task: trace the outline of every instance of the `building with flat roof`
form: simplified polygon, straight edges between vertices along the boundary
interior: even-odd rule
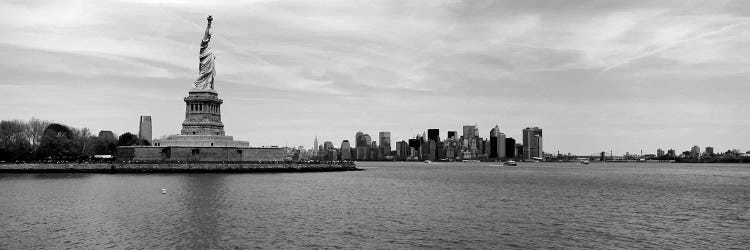
[[[391,142],[391,133],[389,132],[379,132],[379,138],[378,142],[380,145],[380,150],[384,156],[390,155],[391,149],[392,151]]]
[[[542,129],[537,127],[528,127],[522,130],[523,140],[523,156],[525,160],[540,159],[544,158],[543,150],[542,135]]]
[[[438,142],[440,141],[439,134],[439,129],[428,129],[427,132],[427,137],[429,142],[429,140],[433,141]]]
[[[699,157],[701,152],[699,146],[696,145],[692,147],[690,152],[692,157]]]
[[[139,128],[139,132],[138,135],[139,139],[148,141],[149,146],[152,142],[153,144],[152,137],[152,125],[151,116],[140,116]]]

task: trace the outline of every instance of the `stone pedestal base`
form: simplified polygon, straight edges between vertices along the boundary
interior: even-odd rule
[[[232,136],[208,135],[174,135],[165,140],[155,140],[152,145],[157,146],[173,146],[196,147],[249,147],[249,142],[245,141],[234,141]]]

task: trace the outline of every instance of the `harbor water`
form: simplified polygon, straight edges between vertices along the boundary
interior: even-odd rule
[[[491,248],[750,248],[750,164],[592,163],[588,165],[569,163],[520,163],[514,167],[493,163],[394,163],[367,162],[356,164],[365,171],[306,173],[183,173],[166,174],[0,173],[0,249],[82,248],[249,248]]]

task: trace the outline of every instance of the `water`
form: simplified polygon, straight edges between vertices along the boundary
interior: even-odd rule
[[[56,248],[225,248],[229,247],[292,248],[586,248],[750,248],[750,165],[712,164],[637,164],[615,163],[583,165],[569,164],[522,163],[517,167],[501,167],[488,163],[357,163],[366,171],[317,173],[249,174],[0,174],[0,249]]]

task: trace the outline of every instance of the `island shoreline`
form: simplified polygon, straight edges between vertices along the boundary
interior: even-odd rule
[[[20,164],[14,163],[8,164],[0,164],[0,173],[278,173],[301,172],[324,172],[357,171],[363,170],[356,167],[355,163],[22,163]]]

